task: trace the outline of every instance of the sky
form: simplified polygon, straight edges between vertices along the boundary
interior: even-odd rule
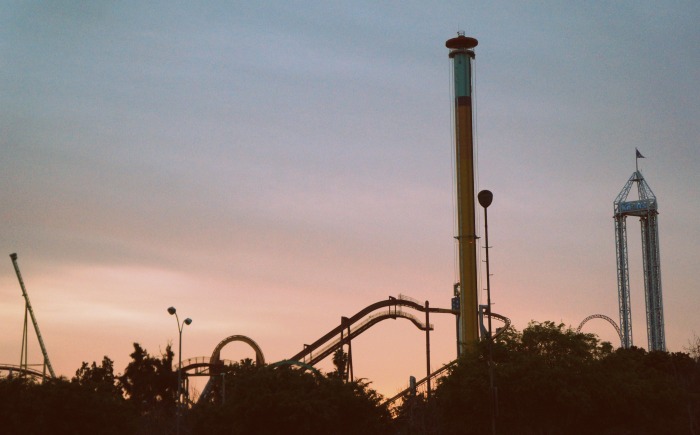
[[[700,103],[696,89],[700,79],[700,2],[689,1],[563,2],[559,1],[307,2],[289,0],[282,2],[74,2],[5,1],[0,4],[0,243],[7,257],[0,264],[0,363],[19,364],[25,304],[9,255],[15,252],[54,369],[70,378],[82,363],[112,358],[119,373],[126,367],[135,341],[155,355],[179,341],[176,320],[166,313],[170,305],[194,322],[183,330],[183,358],[208,356],[223,338],[240,333],[258,342],[269,363],[288,358],[367,305],[400,294],[448,308],[457,274],[454,239],[454,155],[450,64],[444,42],[461,31],[479,40],[474,64],[478,189],[490,189],[495,197],[488,211],[493,311],[506,315],[520,331],[532,320],[560,322],[575,327],[591,313],[619,319],[612,202],[635,169],[635,147],[646,157],[638,163],[659,204],[659,229],[666,342],[670,351],[680,351],[700,329],[698,284]],[[425,334],[403,319],[384,321],[353,341],[354,373],[388,396],[426,373]],[[639,223],[630,217],[628,227],[634,345],[647,347]],[[432,315],[431,364],[434,369],[456,358],[455,319],[450,315]],[[583,328],[619,346],[613,327],[595,319]],[[236,360],[255,356],[245,344],[235,342],[222,350],[222,357]],[[41,364],[41,355],[32,332],[29,349],[29,363]]]

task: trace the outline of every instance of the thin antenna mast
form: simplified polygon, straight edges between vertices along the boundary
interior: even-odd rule
[[[40,332],[39,327],[28,296],[17,262],[17,254],[13,252],[10,256],[19,281],[25,302],[25,317],[27,310],[29,312],[40,346],[44,359],[44,366],[47,367],[52,378],[56,378],[54,371],[50,362],[49,357]]]

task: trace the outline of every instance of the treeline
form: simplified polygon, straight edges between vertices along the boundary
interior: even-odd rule
[[[690,346],[687,353],[647,352],[638,348],[614,350],[610,344],[553,322],[532,323],[522,331],[506,330],[492,345],[494,390],[490,388],[488,345],[483,341],[457,363],[448,375],[439,380],[430,399],[419,393],[405,400],[392,417],[379,396],[365,381],[345,382],[346,359],[342,353],[334,355],[335,372],[324,374],[291,366],[257,366],[249,359],[230,366],[212,400],[181,410],[180,434],[491,434],[493,423],[498,434],[700,434],[700,343]],[[83,363],[71,379],[60,378],[42,383],[16,377],[0,378],[0,432],[11,434],[171,434],[176,432],[177,372],[173,370],[173,353],[169,346],[161,355],[153,356],[136,343],[130,361],[122,374],[115,374],[112,360],[106,357],[99,363]],[[494,396],[493,419],[490,397]]]
[[[60,378],[43,382],[17,376],[0,379],[0,434],[175,434],[178,426],[181,434],[387,434],[391,433],[391,414],[381,404],[381,397],[363,381],[345,382],[343,374],[347,360],[340,354],[335,356],[337,370],[326,375],[312,370],[307,371],[291,366],[256,366],[250,358],[226,367],[225,385],[217,387],[215,400],[181,408],[179,423],[177,417],[177,373],[173,368],[173,353],[169,345],[161,356],[152,356],[136,342],[130,362],[121,376],[115,374],[112,360],[105,356],[100,364],[84,362],[72,379]]]
[[[688,348],[689,353],[648,352],[639,348],[613,350],[609,342],[600,343],[594,334],[578,333],[562,324],[532,322],[521,332],[509,329],[493,343],[494,417],[492,422],[491,395],[487,343],[483,342],[471,353],[463,357],[448,376],[440,380],[433,397],[427,400],[422,396],[411,397],[402,404],[395,422],[397,433],[408,434],[491,434],[494,425],[498,434],[636,434],[700,434],[700,340]]]
[[[139,344],[135,343],[131,361],[121,376],[115,374],[112,360],[105,356],[100,364],[83,362],[72,379],[60,378],[44,381],[16,376],[11,376],[0,380],[0,433],[15,434],[157,434],[174,433],[175,428],[174,421],[176,397],[177,377],[172,365],[173,353],[169,345],[160,357],[151,356]]]

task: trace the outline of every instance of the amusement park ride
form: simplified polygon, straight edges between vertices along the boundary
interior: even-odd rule
[[[389,406],[396,405],[408,394],[415,394],[417,388],[425,388],[429,396],[431,381],[445,374],[456,360],[431,373],[430,366],[430,313],[456,315],[457,331],[457,354],[461,355],[474,347],[481,338],[494,339],[512,323],[507,317],[491,312],[490,289],[487,305],[478,305],[478,238],[476,228],[474,155],[472,99],[472,63],[478,40],[459,34],[446,42],[453,69],[453,91],[454,97],[457,225],[455,238],[459,257],[459,282],[454,285],[454,295],[451,308],[437,308],[402,295],[373,303],[351,317],[342,317],[339,325],[295,354],[275,365],[295,365],[305,369],[316,370],[314,366],[339,350],[347,349],[348,363],[347,378],[352,380],[354,376],[352,365],[352,340],[383,320],[404,318],[426,333],[427,368],[425,377],[385,402]],[[614,202],[620,327],[609,317],[599,314],[589,316],[580,323],[578,331],[591,319],[599,318],[611,323],[619,335],[622,347],[631,347],[632,339],[626,234],[626,216],[639,216],[642,227],[642,245],[644,257],[644,279],[646,295],[649,350],[665,350],[665,343],[661,291],[656,198],[637,168]],[[209,380],[199,396],[199,401],[219,400],[228,361],[221,360],[221,350],[231,342],[247,343],[255,352],[257,364],[262,365],[266,363],[262,350],[254,340],[241,335],[232,335],[221,341],[215,348],[210,357],[198,357],[182,361],[178,370],[183,379],[185,393],[189,390],[189,376],[207,376]],[[20,366],[0,365],[0,371],[15,371],[20,374],[44,378],[55,377],[46,349],[17,264],[17,254],[10,254],[25,300],[25,319]],[[32,321],[43,355],[43,372],[32,369],[27,362],[28,314]],[[627,197],[636,182],[639,200],[628,201]],[[503,322],[503,327],[491,332],[491,320]],[[486,205],[482,202],[481,191],[479,200],[485,210],[491,202],[491,196]],[[424,314],[423,320],[406,309]],[[488,320],[488,330],[483,324]]]
[[[614,201],[614,213],[619,305],[622,340],[623,347],[627,348],[633,345],[632,336],[627,240],[626,217],[631,216],[640,217],[641,233],[648,341],[648,350],[666,351],[663,311],[658,227],[657,218],[657,200],[636,164],[636,169]],[[638,200],[627,200],[633,184],[637,185]],[[641,158],[645,157],[636,149],[636,162]]]
[[[25,306],[24,323],[21,354],[19,366],[8,364],[0,364],[0,371],[6,371],[10,373],[16,372],[22,376],[29,376],[44,379],[48,378],[46,372],[47,368],[51,378],[56,378],[55,373],[49,359],[48,353],[45,346],[34,311],[31,305],[17,261],[18,256],[15,252],[10,255],[25,301]],[[31,368],[28,362],[28,314],[31,319],[43,356],[43,371],[39,371]]]

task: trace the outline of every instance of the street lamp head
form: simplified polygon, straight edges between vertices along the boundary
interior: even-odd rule
[[[184,322],[186,325],[190,325],[192,323],[192,319],[190,318],[186,318],[184,321]]]
[[[176,311],[175,307],[170,306],[167,310],[170,315],[173,315],[177,312]]]
[[[493,195],[491,191],[487,190],[483,190],[478,193],[478,198],[479,204],[484,208],[488,208],[491,204],[493,199]]]

